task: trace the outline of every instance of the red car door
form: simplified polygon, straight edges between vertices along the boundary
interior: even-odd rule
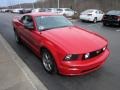
[[[31,32],[31,38],[30,39],[32,48],[37,55],[39,53],[42,40],[42,38],[40,32],[36,30],[32,31]]]
[[[30,45],[30,40],[29,39],[31,35],[30,34],[30,30],[24,26],[28,24],[29,24],[29,16],[23,16],[21,19],[20,25],[19,28],[19,33],[21,37],[26,43]]]
[[[41,37],[40,36],[40,32],[35,29],[35,25],[32,17],[27,15],[27,16],[24,17],[22,21],[23,23],[22,31],[22,35],[25,41],[32,49],[35,53],[39,53],[39,50],[40,46],[39,48],[40,44]]]

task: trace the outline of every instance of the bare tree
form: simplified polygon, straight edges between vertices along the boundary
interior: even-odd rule
[[[60,0],[58,1],[60,1],[60,8],[65,8],[63,7],[70,8],[71,8],[77,11],[83,11],[83,10],[92,8],[95,9],[100,9],[106,11],[113,9],[120,9],[120,0]],[[36,0],[35,5],[34,3],[35,7],[36,8],[57,8],[57,2],[58,0],[40,0]],[[26,3],[28,4],[21,4],[21,7],[26,8],[32,8],[32,7],[31,3]],[[20,6],[18,5],[14,5],[16,6],[12,6],[17,8]]]

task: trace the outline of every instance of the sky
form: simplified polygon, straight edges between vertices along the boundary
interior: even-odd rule
[[[35,1],[37,0],[0,0],[0,7],[8,6],[18,4],[19,2],[22,3],[30,3]]]

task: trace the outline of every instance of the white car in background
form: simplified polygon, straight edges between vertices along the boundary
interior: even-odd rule
[[[20,14],[20,11],[24,9],[20,8],[17,8],[19,9],[14,9],[13,8],[12,13],[15,13]]]
[[[49,8],[35,8],[37,9],[33,9],[31,13],[44,12],[51,12],[47,9]],[[51,10],[51,9],[50,8],[50,10]]]
[[[6,12],[7,9],[1,9],[1,12]]]
[[[33,9],[31,12],[33,13],[40,12],[41,8],[35,8],[37,9]]]
[[[58,14],[68,16],[73,16],[76,12],[73,10],[69,8],[58,8],[57,11]]]
[[[79,15],[80,20],[89,21],[91,21],[95,23],[98,21],[102,21],[104,14],[104,12],[100,10],[94,9],[90,9],[83,11],[80,15],[80,17]]]
[[[48,7],[47,12],[57,13],[57,8],[49,8]]]

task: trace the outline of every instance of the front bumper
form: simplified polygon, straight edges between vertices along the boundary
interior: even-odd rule
[[[103,20],[103,22],[108,24],[111,25],[120,25],[120,21],[114,20]]]
[[[75,61],[70,61],[72,62],[68,61],[69,62],[66,61],[62,62],[61,67],[60,65],[59,70],[60,74],[65,75],[71,75],[69,76],[76,75],[81,75],[86,74],[95,70],[99,69],[103,64],[106,60],[109,55],[109,50],[108,49],[105,51],[100,55],[88,60],[84,61],[77,61],[79,60]]]

